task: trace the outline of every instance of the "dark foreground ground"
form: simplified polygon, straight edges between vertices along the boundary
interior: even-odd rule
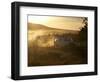
[[[87,52],[86,47],[82,46],[79,46],[71,44],[69,45],[68,45],[64,47],[57,48],[51,47],[50,48],[46,47],[45,48],[41,47],[34,46],[28,47],[28,66],[41,66],[56,65],[66,65],[81,64],[87,64]]]

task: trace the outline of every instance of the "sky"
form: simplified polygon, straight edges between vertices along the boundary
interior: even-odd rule
[[[69,16],[71,17],[67,16],[47,16],[33,15],[29,15],[28,18],[28,23],[32,23],[45,25],[53,28],[63,29],[72,30],[79,30],[84,26],[83,22],[83,18],[85,17],[73,17]]]

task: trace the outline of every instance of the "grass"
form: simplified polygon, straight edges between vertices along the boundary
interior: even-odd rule
[[[50,47],[42,47],[34,46],[34,45],[30,47],[28,47],[28,66],[40,66],[55,65],[65,65],[80,64],[87,64],[87,52],[86,48],[70,44],[70,45],[63,47],[58,48]]]
[[[81,64],[85,64],[89,63],[87,61],[87,46],[86,42],[87,44],[86,40],[82,41],[84,40],[81,41],[79,38],[79,35],[76,33],[72,34],[74,33],[69,34],[71,33],[64,33],[61,31],[63,33],[61,33],[57,31],[57,33],[54,33],[55,31],[54,32],[50,30],[49,32],[47,29],[47,31],[49,34],[45,33],[44,33],[43,37],[45,34],[46,38],[43,38],[42,36],[38,35],[38,36],[42,37],[39,40],[41,43],[43,39],[44,43],[45,43],[50,40],[52,39],[52,37],[59,35],[57,36],[62,37],[66,39],[69,37],[73,38],[73,42],[63,46],[58,47],[60,46],[53,47],[55,46],[49,47],[45,47],[37,46],[38,42],[38,41],[36,38],[33,42],[32,40],[28,41],[28,66],[41,66],[56,65],[72,65]],[[34,33],[32,34],[33,33],[27,35],[31,35],[32,38],[34,35]],[[53,34],[49,35],[51,33]],[[37,30],[36,32],[38,33]],[[44,32],[43,30],[42,32]]]

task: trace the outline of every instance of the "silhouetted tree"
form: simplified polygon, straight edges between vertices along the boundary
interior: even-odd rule
[[[87,27],[88,25],[87,18],[83,18],[83,23],[84,25],[81,29],[79,33],[79,40],[82,41],[87,41]]]

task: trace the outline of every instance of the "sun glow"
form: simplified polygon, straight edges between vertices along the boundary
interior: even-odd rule
[[[83,17],[75,17],[61,16],[49,16],[35,15],[29,15],[28,18],[28,22],[31,23],[39,24],[47,26],[53,28],[63,29],[72,30],[80,30],[80,28],[84,26],[83,23]]]
[[[32,22],[33,21],[35,23],[41,23],[39,24],[46,23],[49,19],[49,17],[47,16],[29,16],[28,20],[29,18],[28,22]]]

